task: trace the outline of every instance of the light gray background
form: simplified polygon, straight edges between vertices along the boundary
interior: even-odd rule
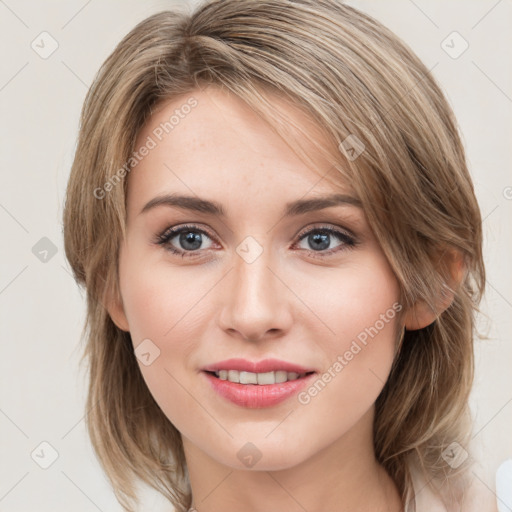
[[[0,329],[2,353],[0,360],[0,511],[122,511],[91,450],[83,423],[86,377],[77,370],[82,347],[79,341],[85,310],[84,298],[75,285],[64,257],[61,222],[63,201],[76,139],[81,104],[96,71],[120,39],[141,19],[177,4],[169,0],[48,1],[0,0],[0,106],[1,110],[0,197],[1,256],[0,261]],[[419,0],[354,0],[347,2],[378,18],[406,41],[439,80],[459,120],[483,215],[488,287],[479,326],[491,339],[476,342],[476,385],[471,399],[475,418],[475,442],[481,456],[481,470],[475,478],[492,493],[496,469],[503,460],[512,457],[512,342],[512,279],[508,263],[512,249],[512,204],[511,141],[512,81],[510,60],[512,8],[511,0],[435,1]],[[45,30],[59,43],[56,51],[44,60],[30,45]],[[56,254],[43,263],[31,250],[45,236],[56,246]],[[454,53],[463,41],[446,37],[456,30],[470,46],[458,59],[447,54],[441,44],[452,46]],[[147,492],[143,510],[171,510],[152,492]],[[46,470],[38,465],[51,462],[52,449],[40,443],[48,442],[59,456]]]

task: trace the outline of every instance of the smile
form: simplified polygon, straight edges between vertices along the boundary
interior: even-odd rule
[[[241,407],[255,409],[273,407],[289,399],[311,383],[316,376],[316,372],[301,374],[278,371],[274,372],[256,373],[232,370],[221,370],[217,372],[204,371],[200,373],[206,377],[211,387],[221,398]],[[237,378],[242,381],[251,381],[246,383],[236,382]],[[286,380],[279,382],[274,382],[280,378]],[[227,379],[221,379],[220,372]],[[229,380],[231,375],[234,381]]]
[[[304,377],[313,372],[299,374],[295,372],[288,372],[283,370],[279,371],[273,371],[262,373],[255,373],[246,371],[230,370],[219,370],[212,373],[221,380],[248,385],[269,385],[283,383],[289,381],[293,381]]]

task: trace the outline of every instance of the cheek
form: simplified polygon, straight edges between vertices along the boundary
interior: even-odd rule
[[[194,337],[190,335],[200,316],[206,303],[204,299],[205,291],[211,289],[212,283],[207,278],[207,272],[203,276],[192,268],[186,269],[175,268],[161,261],[152,261],[152,257],[143,256],[139,258],[131,257],[120,267],[120,274],[124,307],[128,321],[133,342],[135,346],[142,340],[148,338],[154,340],[163,350],[173,344],[178,345],[172,349],[184,350],[194,341]],[[175,342],[179,337],[179,345]]]
[[[206,301],[200,301],[211,285],[185,272],[172,269],[162,264],[139,264],[135,261],[126,261],[120,270],[121,281],[125,284],[122,290],[125,311],[130,327],[130,334],[141,373],[151,394],[164,413],[178,430],[186,430],[191,421],[199,423],[204,420],[202,409],[191,407],[191,400],[189,380],[191,367],[190,357],[197,349],[200,338],[198,334],[204,318]],[[144,352],[149,353],[150,363],[146,364],[142,356]]]
[[[387,380],[394,358],[398,316],[401,306],[398,302],[399,294],[398,282],[385,260],[372,258],[348,269],[339,269],[320,281],[321,286],[302,288],[309,304],[316,304],[316,316],[311,325],[312,336],[317,332],[316,339],[321,340],[319,347],[326,355],[325,365],[319,379],[299,396],[299,403],[321,410],[332,407],[339,427],[339,421],[352,425],[375,401]]]
[[[305,303],[309,305],[314,315],[308,315],[311,319],[310,328],[324,333],[319,339],[326,341],[326,351],[330,353],[348,348],[353,340],[359,336],[362,341],[369,330],[375,335],[375,327],[382,339],[393,338],[393,326],[395,317],[401,308],[398,304],[399,294],[398,283],[386,260],[381,257],[363,258],[359,263],[337,269],[331,269],[323,274],[317,274],[316,279],[302,283],[300,291]]]
[[[158,379],[152,375],[160,369],[164,380],[169,381],[169,376],[166,371],[171,372],[175,375],[184,375],[188,372],[196,370],[197,363],[193,363],[191,357],[200,350],[206,330],[211,328],[212,314],[217,310],[211,305],[222,276],[205,266],[202,270],[197,266],[182,267],[174,266],[156,251],[135,250],[120,257],[120,278],[124,309],[130,328],[130,334],[135,349],[145,340],[150,340],[158,347],[159,355],[151,367],[140,365],[144,375],[150,377],[152,382],[158,384]]]

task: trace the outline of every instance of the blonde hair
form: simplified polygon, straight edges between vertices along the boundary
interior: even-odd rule
[[[485,286],[480,213],[454,116],[433,76],[409,48],[379,22],[353,8],[331,0],[215,0],[201,4],[191,13],[165,11],[145,19],[126,35],[100,69],[84,102],[77,148],[69,180],[64,211],[64,247],[76,280],[87,289],[87,318],[83,333],[86,344],[82,358],[90,364],[86,419],[91,442],[121,504],[129,511],[139,502],[134,485],[137,477],[167,497],[179,512],[186,511],[192,500],[180,434],[156,404],[142,377],[127,333],[116,327],[103,304],[112,295],[118,297],[118,254],[125,232],[126,180],[118,177],[126,177],[137,134],[158,104],[181,96],[185,97],[206,84],[218,85],[242,98],[291,141],[286,128],[290,120],[280,118],[267,93],[277,94],[309,115],[325,134],[326,145],[318,148],[332,159],[333,169],[351,185],[363,204],[365,214],[399,282],[404,309],[421,300],[436,311],[440,295],[449,288],[450,275],[445,256],[453,249],[462,253],[467,271],[460,286],[453,289],[454,301],[428,328],[405,332],[388,380],[376,403],[374,442],[376,457],[396,483],[404,501],[411,498],[412,486],[409,465],[414,460],[430,479],[436,479],[449,488],[453,500],[460,499],[450,482],[467,468],[463,463],[456,471],[444,459],[441,452],[454,441],[467,448],[470,429],[468,399],[473,379],[473,322]],[[355,160],[343,150],[348,139],[365,149]],[[330,149],[341,148],[335,156]]]

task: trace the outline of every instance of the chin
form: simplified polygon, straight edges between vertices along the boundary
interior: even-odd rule
[[[233,469],[239,470],[260,471],[277,471],[289,469],[300,464],[313,455],[313,454],[303,450],[299,451],[296,443],[290,442],[287,444],[280,440],[278,442],[262,439],[252,441],[240,442],[234,441],[230,453],[224,453],[219,457],[214,457],[221,463]],[[235,457],[232,456],[235,451]]]

